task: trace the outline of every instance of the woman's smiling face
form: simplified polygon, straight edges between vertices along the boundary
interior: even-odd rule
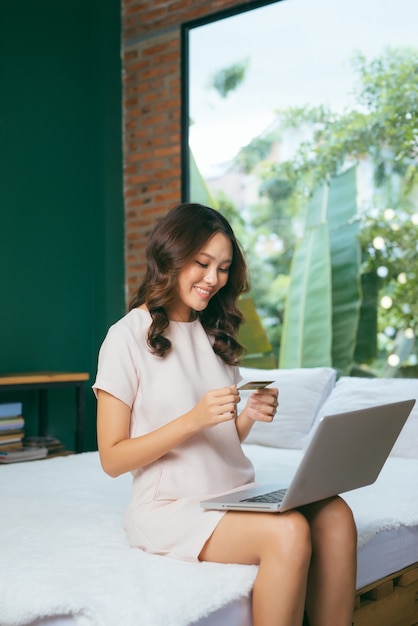
[[[193,311],[201,311],[206,308],[210,299],[227,283],[233,252],[232,245],[229,239],[221,233],[215,233],[198,252],[192,260],[179,272],[176,298],[167,312],[170,320],[175,321],[190,321],[193,317]]]

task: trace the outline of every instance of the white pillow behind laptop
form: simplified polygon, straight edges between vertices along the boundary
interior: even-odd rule
[[[413,398],[418,399],[418,379],[410,379],[373,378],[353,377],[341,377],[336,384],[331,394],[318,412],[315,424],[325,415],[330,415],[365,408],[371,406],[390,403]],[[418,401],[417,401],[389,456],[397,456],[409,458],[418,458]]]
[[[246,440],[244,444],[255,444],[281,448],[302,448],[306,438],[321,406],[329,395],[334,386],[336,373],[334,369],[327,367],[284,369],[277,369],[269,370],[241,367],[240,371],[243,379],[270,379],[276,381],[270,386],[279,388],[279,408],[272,423],[256,422]],[[251,392],[245,391],[240,391],[241,401],[237,411],[244,409],[246,400]]]

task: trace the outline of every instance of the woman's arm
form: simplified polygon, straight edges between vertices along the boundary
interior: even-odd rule
[[[276,412],[278,404],[278,389],[267,387],[256,391],[249,396],[246,406],[236,419],[236,427],[240,441],[243,442],[248,435],[255,421],[271,422]]]
[[[98,398],[97,413],[97,429],[98,445],[102,467],[106,473],[114,477],[150,464],[201,430],[234,418],[236,413],[236,407],[239,397],[235,387],[227,387],[207,392],[193,409],[152,432],[135,438],[130,438],[130,430],[131,410],[129,406],[111,394],[99,389],[97,393]]]

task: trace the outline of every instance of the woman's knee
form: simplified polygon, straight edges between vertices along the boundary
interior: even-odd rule
[[[353,513],[351,509],[346,502],[342,499],[338,497],[336,500],[337,513],[342,530],[345,535],[345,541],[351,543],[353,549],[357,549],[357,528]]]
[[[268,561],[272,559],[282,562],[297,562],[299,556],[302,563],[310,559],[311,553],[311,542],[309,525],[305,517],[297,511],[293,511],[286,513],[249,513],[229,512],[223,517],[202,549],[198,559],[205,561],[248,563],[259,564],[263,560]]]
[[[288,557],[293,560],[299,559],[303,563],[310,560],[312,548],[311,545],[311,534],[309,524],[306,518],[297,511],[290,511],[290,512],[279,514],[271,514],[268,527],[264,536],[263,546],[266,553],[270,555],[274,553],[282,558]]]
[[[357,537],[357,529],[352,510],[348,505],[341,497],[338,496],[333,498],[330,504],[330,524],[338,524],[343,529],[350,534]]]
[[[351,543],[354,547],[357,542],[357,529],[353,514],[351,509],[343,499],[338,496],[328,500],[318,503],[314,507],[311,513],[307,515],[312,527],[312,533],[319,532],[338,537],[347,545]]]

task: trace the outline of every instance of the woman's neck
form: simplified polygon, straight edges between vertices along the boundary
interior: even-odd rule
[[[195,321],[197,316],[196,312],[192,308],[188,311],[185,310],[181,311],[174,309],[172,309],[167,312],[170,321],[187,323]]]
[[[196,311],[192,309],[188,310],[177,310],[175,307],[166,311],[168,319],[171,321],[187,323],[195,321],[197,317]],[[149,309],[145,303],[142,303],[138,308],[143,310],[149,313]]]

